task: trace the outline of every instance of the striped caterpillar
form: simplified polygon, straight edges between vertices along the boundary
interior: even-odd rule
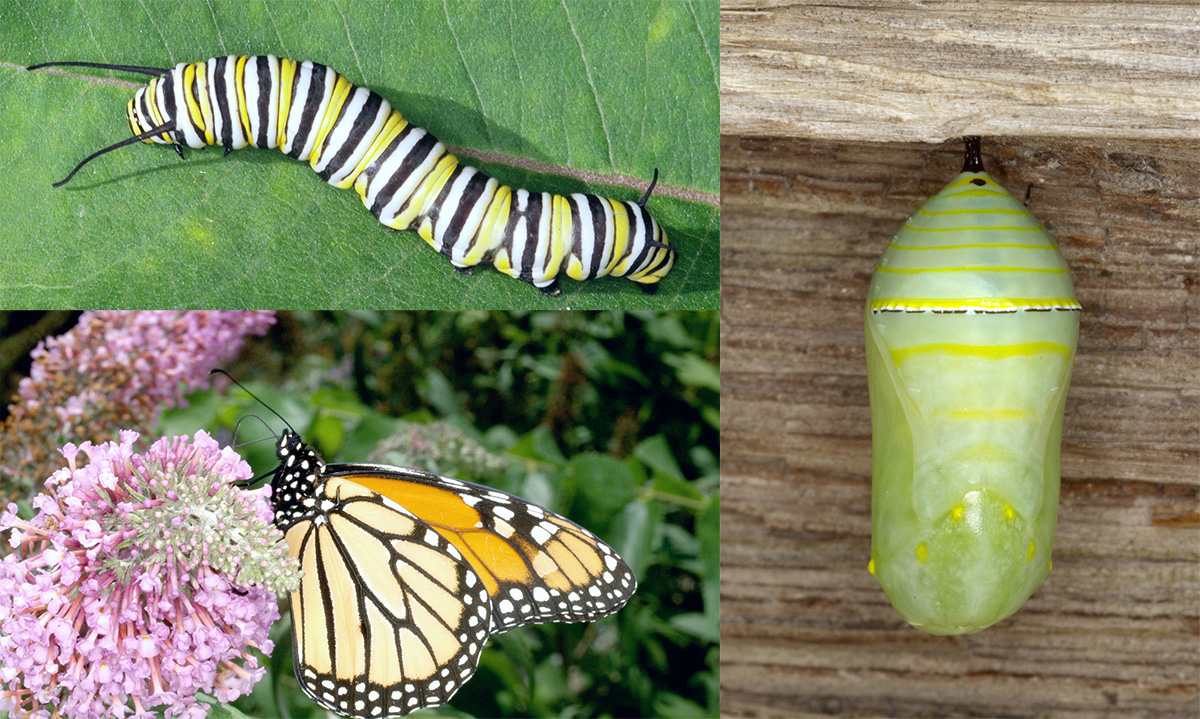
[[[1026,208],[983,171],[978,137],[968,138],[963,172],[908,219],[883,252],[869,286],[865,324],[873,445],[872,546],[869,567],[902,617],[913,626],[934,634],[963,634],[981,630],[1015,613],[1048,575],[1057,516],[1061,428],[1081,309],[1064,259],[1054,240]]]
[[[296,159],[308,162],[324,181],[339,188],[354,188],[380,223],[397,230],[413,229],[465,275],[475,266],[487,262],[503,273],[532,284],[549,296],[562,294],[555,280],[560,273],[578,281],[607,275],[628,277],[650,294],[674,264],[675,251],[661,226],[644,207],[657,181],[657,173],[639,202],[621,201],[580,193],[565,196],[512,189],[472,167],[460,164],[432,134],[411,124],[378,93],[354,85],[331,68],[308,61],[298,62],[269,55],[220,57],[167,69],[79,62],[45,63],[28,67],[75,66],[136,72],[154,76],[127,105],[127,119],[133,136],[85,157],[56,187],[66,183],[87,163],[106,152],[137,142],[171,144],[182,158],[182,146],[223,145],[226,153],[243,147],[276,148]]]

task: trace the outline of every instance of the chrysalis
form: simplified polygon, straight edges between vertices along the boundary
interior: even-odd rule
[[[964,171],[907,220],[880,257],[869,288],[865,324],[873,445],[872,546],[869,567],[902,617],[914,627],[933,634],[963,634],[979,631],[1015,613],[1049,573],[1059,494],[1061,425],[1077,337],[1080,310],[1068,269],[1054,239],[1018,200],[983,171],[978,137],[968,138]]]

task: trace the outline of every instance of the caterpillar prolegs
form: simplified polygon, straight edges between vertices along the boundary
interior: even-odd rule
[[[869,567],[902,617],[915,627],[936,635],[976,632],[1015,613],[1048,575],[1057,517],[1061,428],[1081,312],[1066,263],[1054,240],[1022,204],[982,170],[978,138],[968,138],[963,172],[913,214],[885,248],[870,284],[865,316],[866,342],[873,443],[872,544]]]
[[[651,293],[674,264],[675,251],[661,226],[644,207],[657,180],[657,173],[640,201],[620,201],[581,192],[567,196],[509,188],[471,166],[464,165],[427,131],[410,123],[377,92],[354,85],[331,68],[308,61],[294,61],[267,55],[218,57],[165,69],[77,62],[46,63],[29,67],[77,66],[126,71],[153,75],[127,105],[127,118],[133,137],[89,155],[56,187],[66,183],[85,164],[101,154],[135,142],[172,144],[182,158],[181,146],[223,145],[226,152],[245,147],[277,148],[292,158],[308,162],[324,181],[339,188],[354,188],[380,223],[397,230],[413,229],[464,274],[480,263],[490,263],[504,274],[531,283],[550,295],[560,294],[556,281],[560,273],[578,281],[608,275],[626,277]]]

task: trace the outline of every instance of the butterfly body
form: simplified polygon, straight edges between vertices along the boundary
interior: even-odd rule
[[[291,598],[294,631],[293,660],[303,691],[324,707],[354,717],[398,717],[420,708],[442,705],[475,672],[483,644],[491,636],[528,623],[590,621],[620,609],[637,587],[632,573],[611,548],[571,521],[510,494],[459,480],[411,469],[369,464],[327,464],[291,430],[284,430],[276,447],[280,464],[271,480],[275,520],[305,575]]]

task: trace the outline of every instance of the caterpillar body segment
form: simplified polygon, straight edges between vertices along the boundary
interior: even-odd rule
[[[934,634],[962,634],[980,630],[1013,614],[1048,575],[1057,515],[1061,429],[1080,313],[1067,266],[1053,239],[1025,207],[982,170],[975,137],[965,171],[912,215],[885,249],[870,283],[865,318],[873,445],[872,542],[870,568],[903,618],[915,627]]]
[[[98,154],[133,141],[199,148],[220,144],[228,152],[246,147],[277,148],[292,158],[308,162],[322,179],[338,188],[354,188],[369,211],[384,225],[397,230],[413,230],[463,272],[482,262],[555,296],[560,274],[580,281],[608,275],[627,277],[649,293],[674,265],[675,253],[663,228],[644,207],[655,182],[639,202],[623,202],[583,193],[566,196],[510,188],[472,167],[463,165],[430,133],[411,124],[378,93],[352,84],[331,68],[308,61],[296,61],[268,56],[223,56],[196,63],[181,63],[169,70],[84,63],[58,63],[129,70],[154,75],[127,105],[127,120],[134,138],[90,156],[75,171]]]

